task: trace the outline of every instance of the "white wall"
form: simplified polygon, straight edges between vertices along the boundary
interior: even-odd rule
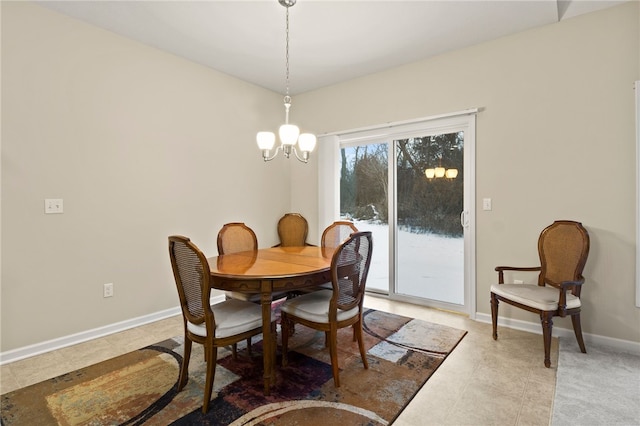
[[[477,311],[489,315],[489,286],[498,280],[494,269],[496,265],[538,266],[536,241],[540,231],[555,219],[581,220],[591,234],[591,253],[585,270],[586,282],[583,295],[583,330],[588,333],[640,343],[640,309],[635,307],[635,154],[633,82],[640,77],[639,3],[630,2],[626,4],[411,64],[297,96],[296,109],[304,112],[307,124],[321,134],[479,107],[476,138],[477,238]],[[539,321],[535,315],[501,304],[500,316],[534,322]],[[317,193],[293,192],[293,205],[311,204],[317,200]],[[482,211],[480,203],[485,196],[493,199],[493,211]],[[557,319],[556,326],[571,328],[569,319]],[[293,170],[293,180],[297,180],[298,170]],[[527,281],[533,282],[536,277],[524,276]]]
[[[177,233],[189,236],[208,256],[217,254],[215,239],[218,229],[228,221],[244,221],[256,231],[261,246],[270,246],[277,241],[275,226],[279,217],[290,208],[290,166],[281,161],[264,164],[255,143],[256,130],[277,127],[283,117],[279,95],[26,2],[2,2],[2,233],[1,352],[177,307],[178,300],[168,258],[167,235]],[[64,214],[44,215],[44,198],[64,198]],[[115,296],[102,298],[102,285],[114,282]]]

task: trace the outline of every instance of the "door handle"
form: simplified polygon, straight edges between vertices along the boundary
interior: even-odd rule
[[[461,225],[463,228],[467,228],[469,226],[468,213],[467,211],[462,211],[460,215],[460,221]]]

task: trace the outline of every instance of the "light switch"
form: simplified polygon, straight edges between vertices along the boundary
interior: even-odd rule
[[[490,198],[484,198],[483,201],[483,210],[487,211],[491,211],[492,209],[492,199]]]
[[[45,213],[48,214],[63,213],[63,199],[45,199]]]

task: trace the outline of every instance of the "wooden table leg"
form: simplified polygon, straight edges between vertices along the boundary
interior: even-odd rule
[[[270,385],[275,378],[274,374],[275,350],[275,346],[271,329],[271,308],[272,288],[271,281],[267,280],[261,281],[261,300],[263,327],[263,355],[264,371],[263,375],[264,383],[264,394],[268,397],[270,394]]]

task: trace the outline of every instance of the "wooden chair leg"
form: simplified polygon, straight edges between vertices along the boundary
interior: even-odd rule
[[[499,302],[495,294],[491,292],[491,298],[490,302],[491,306],[492,324],[493,331],[492,334],[494,340],[497,340],[497,330],[498,310],[498,306]]]
[[[543,311],[540,315],[543,331],[544,349],[545,353],[545,357],[544,361],[545,367],[550,368],[550,351],[552,331],[553,321],[552,322],[553,312],[549,312]]]
[[[233,343],[231,348],[232,350],[232,356],[233,360],[237,360],[237,344],[235,343]]]
[[[288,362],[287,352],[288,354],[288,343],[290,328],[290,321],[288,318],[286,313],[282,312],[281,315],[282,351],[282,366],[285,367]]]
[[[250,337],[246,339],[247,345],[247,353],[250,358],[252,355],[251,341],[251,337]]]
[[[336,388],[340,387],[339,374],[338,362],[337,353],[337,330],[331,330],[329,333],[329,342],[330,356],[332,368],[333,377],[334,381],[334,385]]]
[[[358,322],[354,327],[353,330],[357,340],[362,360],[365,369],[368,369],[368,363],[365,350],[364,345],[362,330],[362,322]]]
[[[192,347],[192,341],[185,335],[184,344],[184,348],[183,359],[179,377],[178,386],[178,391],[181,391],[188,382],[188,369],[190,358],[191,351]]]
[[[202,411],[205,415],[208,411],[208,407],[211,397],[213,384],[215,376],[215,372],[217,361],[217,347],[205,347],[205,351],[209,351],[206,373],[206,377],[204,393],[204,398]]]
[[[295,334],[295,322],[294,322],[289,319],[289,335],[291,336]],[[281,328],[285,326],[283,324],[285,320],[283,317],[281,312],[281,315],[279,319],[278,318],[277,323],[281,325]]]
[[[578,314],[571,315],[572,322],[575,335],[581,351],[582,353],[586,353],[586,349],[583,338],[582,334],[580,317],[580,313],[576,313]]]

